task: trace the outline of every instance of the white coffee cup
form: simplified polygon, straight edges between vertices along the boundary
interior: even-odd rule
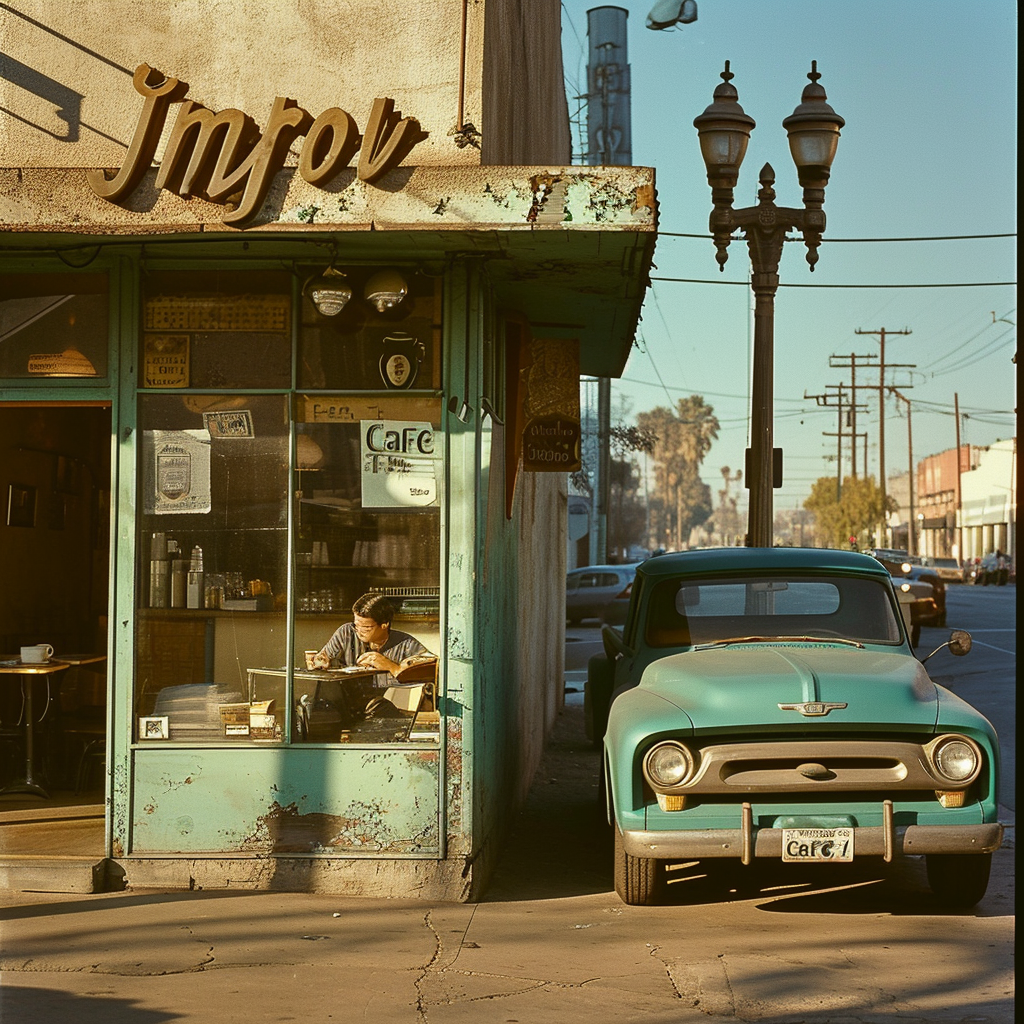
[[[46,663],[53,654],[54,650],[52,646],[48,644],[39,644],[31,646],[24,646],[20,648],[21,661],[26,664],[39,664]]]

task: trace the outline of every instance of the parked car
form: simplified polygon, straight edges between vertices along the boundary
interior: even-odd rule
[[[566,618],[570,624],[575,625],[587,618],[594,618],[604,621],[606,610],[626,592],[628,601],[628,588],[635,574],[636,564],[598,565],[571,570],[566,577]]]
[[[931,569],[943,580],[949,582],[963,582],[963,570],[957,559],[949,557],[927,556],[922,556],[921,563],[924,567]]]
[[[914,613],[913,623],[917,626],[932,626],[943,628],[947,625],[946,596],[946,582],[931,568],[904,563],[897,572],[891,573],[898,582],[911,582],[915,584],[913,591],[930,599],[930,603],[926,601],[916,601],[913,609]],[[914,638],[914,647],[918,642]]]
[[[891,577],[874,559],[858,553],[828,550],[732,548],[657,556],[639,566],[624,628],[603,627],[604,653],[590,659],[585,695],[588,734],[603,747],[602,789],[614,838],[615,889],[626,904],[655,904],[664,892],[668,864],[727,857],[745,866],[760,858],[802,863],[843,863],[862,858],[894,859],[923,853],[932,892],[948,907],[971,907],[985,895],[993,853],[1002,843],[1002,827],[998,820],[997,737],[991,724],[965,701],[933,682],[910,646]],[[967,654],[971,636],[957,629],[947,643],[952,654]]]
[[[893,578],[906,632],[910,638],[911,646],[916,649],[920,641],[922,625],[925,619],[933,619],[937,612],[933,589],[929,583],[899,577]]]

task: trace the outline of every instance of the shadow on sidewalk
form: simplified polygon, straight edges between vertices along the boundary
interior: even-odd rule
[[[598,805],[598,777],[601,756],[586,739],[582,704],[567,704],[559,715],[523,808],[513,821],[494,873],[480,902],[501,902],[561,898],[612,891],[612,834]]]

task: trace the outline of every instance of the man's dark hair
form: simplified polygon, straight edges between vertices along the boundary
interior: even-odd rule
[[[369,593],[363,595],[357,599],[352,607],[353,614],[362,617],[370,618],[380,625],[390,625],[396,612],[392,603],[382,595]]]

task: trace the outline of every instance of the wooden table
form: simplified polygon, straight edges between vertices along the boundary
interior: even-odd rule
[[[36,677],[45,678],[48,687],[47,705],[39,721],[48,713],[52,697],[50,690],[51,684],[59,681],[59,674],[70,668],[72,662],[54,659],[44,663],[24,663],[17,659],[0,661],[0,683],[16,677],[21,687],[23,699],[22,721],[25,735],[25,767],[24,776],[16,779],[0,790],[0,795],[22,793],[36,795],[48,800],[49,794],[36,772],[34,754],[35,720],[33,704],[33,683]]]

